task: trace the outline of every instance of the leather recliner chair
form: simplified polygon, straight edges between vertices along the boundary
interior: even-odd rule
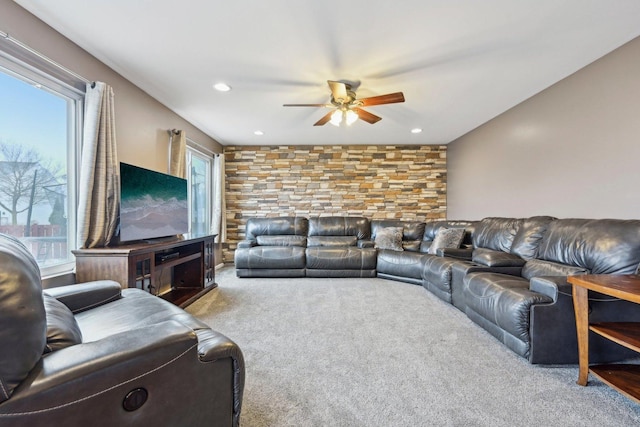
[[[56,425],[79,426],[238,426],[244,383],[244,365],[242,353],[235,343],[170,303],[138,289],[121,289],[118,283],[111,281],[98,281],[43,290],[38,266],[29,251],[16,239],[0,233],[0,426],[49,426]]]

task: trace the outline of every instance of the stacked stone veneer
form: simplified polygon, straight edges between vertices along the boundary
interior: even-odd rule
[[[226,198],[227,242],[223,247],[224,262],[231,262],[238,241],[244,239],[245,221],[251,217],[296,216],[364,216],[371,219],[392,218],[421,221],[446,218],[446,146],[358,146],[228,146],[224,148],[226,168]]]

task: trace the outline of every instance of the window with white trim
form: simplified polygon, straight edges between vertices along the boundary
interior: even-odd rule
[[[42,58],[23,51],[21,58],[14,57],[0,46],[0,177],[0,232],[11,235],[22,241],[33,254],[39,265],[43,276],[72,271],[75,262],[70,250],[75,249],[76,176],[77,164],[81,135],[84,92],[78,88],[84,86],[84,82],[78,82],[74,87],[47,72],[51,64],[44,62],[41,70],[37,65]]]
[[[187,176],[189,192],[190,220],[190,233],[193,235],[204,235],[210,233],[212,209],[212,184],[213,160],[211,155],[207,155],[191,146],[187,146]]]

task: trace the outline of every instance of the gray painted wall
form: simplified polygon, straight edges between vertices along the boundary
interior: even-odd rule
[[[449,144],[448,153],[448,219],[478,219],[488,216],[522,217],[543,214],[561,217],[612,218],[640,218],[640,61],[640,38],[637,38],[549,88]]]
[[[103,81],[112,86],[115,94],[116,129],[119,160],[162,172],[167,172],[169,136],[167,130],[176,128],[185,130],[187,137],[214,152],[222,153],[222,146],[216,141],[134,85],[91,55],[12,1],[0,1],[0,29],[61,65],[91,81]]]

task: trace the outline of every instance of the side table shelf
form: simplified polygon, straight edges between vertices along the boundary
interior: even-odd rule
[[[613,364],[589,365],[589,330],[616,343],[640,353],[640,322],[606,322],[589,324],[588,313],[588,294],[590,290],[609,296],[640,304],[640,276],[634,275],[579,275],[568,277],[567,281],[573,285],[573,298],[576,320],[579,356],[579,375],[577,384],[587,386],[589,372],[598,379],[634,401],[640,403],[640,365],[623,363]]]
[[[640,403],[640,365],[634,364],[605,364],[601,365],[594,365],[590,367],[590,372],[597,378],[606,384],[632,400]]]

